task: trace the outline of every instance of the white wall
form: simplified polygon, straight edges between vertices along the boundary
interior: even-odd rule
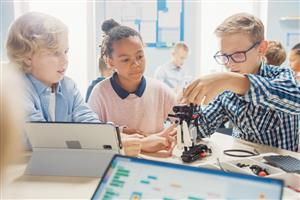
[[[261,18],[265,24],[267,39],[280,41],[286,46],[285,36],[288,31],[300,31],[300,22],[292,23],[280,23],[280,17],[300,15],[300,1],[247,1],[227,0],[225,1],[185,1],[185,14],[184,39],[190,49],[190,54],[185,66],[191,74],[195,77],[215,71],[222,70],[222,67],[217,65],[213,59],[213,55],[218,49],[213,31],[218,24],[227,17],[232,14],[243,11],[249,12]],[[16,11],[17,16],[22,12],[30,10],[37,10],[51,14],[60,18],[69,26],[70,32],[70,63],[67,75],[74,79],[84,97],[88,83],[99,75],[98,68],[98,57],[100,50],[101,23],[105,20],[105,1],[78,1],[70,2],[64,1],[60,2],[56,1],[41,0],[35,1],[35,6],[28,7],[28,1],[17,2],[18,7]],[[146,76],[153,76],[156,67],[166,62],[170,59],[170,49],[145,48],[146,58]],[[4,44],[7,28],[13,18],[13,8],[5,7],[1,0],[1,55],[4,55]]]
[[[187,69],[190,74],[195,74],[196,70],[195,69],[196,55],[195,48],[196,46],[194,40],[196,38],[195,33],[195,20],[196,10],[195,5],[198,3],[194,1],[185,1],[185,11],[184,42],[186,42],[190,49],[191,53],[185,65]],[[145,75],[152,77],[154,74],[156,67],[167,62],[170,59],[171,49],[146,47],[145,49],[146,59],[146,70]],[[99,56],[100,50],[97,44],[100,44],[101,30],[101,24],[105,19],[105,15],[113,15],[111,14],[106,14],[105,7],[105,3],[102,1],[96,3],[96,18],[97,42],[96,49]],[[91,80],[97,76],[98,76],[98,70],[97,66],[91,71],[96,71],[95,77],[89,77]]]
[[[76,1],[71,3],[67,1],[59,1],[53,2],[46,0],[42,0],[36,1],[32,0],[30,1],[17,1],[14,3],[15,9],[15,18],[16,18],[26,12],[30,11],[34,11],[41,12],[54,16],[58,18],[64,23],[68,26],[69,32],[69,63],[66,75],[70,77],[74,80],[77,85],[83,96],[85,96],[85,92],[88,85],[88,67],[91,62],[88,60],[88,55],[93,57],[92,52],[94,51],[88,51],[89,46],[91,46],[89,43],[93,42],[94,35],[87,35],[93,27],[92,23],[88,28],[88,20],[89,22],[93,19],[87,19],[88,16],[91,17],[93,13],[88,13],[88,3],[84,1]]]
[[[294,21],[282,21],[281,18],[289,16],[300,16],[300,2],[299,0],[297,1],[270,1],[268,4],[268,10],[271,11],[267,13],[267,26],[266,35],[268,40],[276,40],[281,42],[285,48],[286,52],[288,53],[292,47],[296,44],[295,43],[288,45],[287,46],[286,34],[289,32],[298,33],[300,34],[300,20],[299,19]],[[294,41],[300,42],[300,35],[299,35],[298,34],[298,38],[293,40]],[[282,65],[288,65],[287,59],[286,62]]]
[[[6,51],[5,46],[8,30],[9,27],[14,18],[14,13],[13,2],[5,1],[0,1],[1,6],[0,7],[0,33],[0,47],[1,61],[7,61]]]

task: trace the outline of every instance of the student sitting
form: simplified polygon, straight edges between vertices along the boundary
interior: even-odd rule
[[[180,42],[176,43],[172,51],[171,58],[171,60],[165,64],[158,67],[155,73],[154,77],[159,80],[163,82],[171,88],[177,93],[180,93],[185,86],[185,81],[191,81],[189,80],[185,80],[187,73],[186,75],[186,70],[183,66],[188,56],[189,50],[188,46],[184,43],[183,42]]]
[[[86,97],[85,101],[88,102],[89,97],[95,85],[106,78],[112,75],[113,70],[107,65],[105,55],[103,55],[102,47],[101,50],[101,54],[99,60],[99,70],[101,74],[101,76],[94,80],[92,82],[88,88],[87,90]],[[101,28],[103,32],[103,38],[107,35],[109,30],[115,26],[119,25],[119,23],[112,19],[108,19],[110,20],[105,20],[102,24]]]
[[[191,84],[184,93],[184,101],[198,104],[212,101],[203,111],[203,116],[199,118],[201,126],[199,126],[201,133],[198,137],[205,137],[211,134],[225,121],[230,120],[235,126],[233,132],[233,136],[249,141],[257,143],[289,150],[293,151],[297,151],[299,140],[300,106],[300,89],[296,81],[290,68],[278,67],[273,67],[262,62],[261,60],[264,55],[268,43],[264,39],[264,27],[261,20],[252,15],[245,13],[239,13],[228,18],[214,31],[219,39],[220,50],[216,53],[214,57],[219,64],[225,65],[229,72],[218,73],[205,76],[200,78]]]
[[[29,12],[18,18],[12,25],[9,31],[8,39],[6,45],[8,56],[11,62],[15,63],[22,71],[26,82],[25,89],[26,94],[24,98],[25,103],[26,121],[48,121],[71,122],[100,122],[97,116],[88,106],[84,101],[74,82],[69,78],[64,75],[66,71],[68,63],[68,31],[66,26],[58,19],[45,14],[34,12]],[[134,138],[132,137],[129,142],[123,140],[123,144],[127,149],[127,153],[131,155],[135,155],[139,154],[140,140],[138,137]]]
[[[293,70],[295,73],[296,78],[299,83],[300,81],[300,43],[297,44],[292,48],[290,53],[289,56],[289,60],[290,66]]]
[[[22,16],[15,21],[11,27],[7,43],[7,49],[8,55],[11,61],[17,63],[21,68],[24,73],[24,77],[27,83],[26,87],[25,106],[28,121],[61,121],[84,122],[99,122],[97,117],[84,102],[74,82],[69,78],[64,76],[68,66],[68,32],[67,28],[62,22],[55,18],[41,13],[31,12]]]
[[[268,41],[268,46],[265,53],[264,58],[264,62],[269,65],[279,66],[285,61],[286,57],[286,53],[281,43],[276,41]]]
[[[116,71],[111,78],[104,80],[96,85],[88,102],[93,111],[97,113],[100,120],[107,121],[111,121],[120,126],[124,127],[123,132],[129,134],[135,133],[146,136],[142,140],[142,151],[151,152],[155,152],[163,150],[171,151],[173,142],[172,136],[176,133],[175,125],[164,130],[164,122],[172,108],[176,102],[175,94],[166,86],[158,81],[143,76],[145,68],[145,59],[142,39],[139,33],[131,28],[124,26],[116,26],[110,30],[104,40],[102,48],[104,48],[103,52],[107,59],[108,65]],[[122,137],[129,137],[125,135]]]

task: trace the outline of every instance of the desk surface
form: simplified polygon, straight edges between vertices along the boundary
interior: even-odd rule
[[[91,197],[99,181],[99,178],[77,177],[42,176],[33,176],[23,175],[27,163],[30,157],[30,152],[24,154],[22,160],[8,168],[5,184],[3,184],[2,197],[6,199],[14,199],[18,198],[27,199],[59,198],[61,199],[65,198],[74,199],[87,199]],[[261,145],[248,142],[223,134],[215,133],[211,137],[204,140],[207,145],[212,148],[213,153],[211,156],[199,161],[194,162],[190,165],[197,165],[205,163],[215,163],[217,158],[218,158],[222,161],[232,160],[237,158],[230,157],[223,154],[223,150],[235,148],[249,150],[253,151],[254,147],[260,153],[271,153],[271,152],[284,155],[289,155],[300,158],[300,154],[293,152]],[[149,159],[165,161],[175,163],[182,163],[179,156],[180,152],[176,149],[175,149],[172,157],[166,157],[165,153],[151,154],[143,154],[140,156]],[[284,198],[292,198],[297,197],[300,199],[299,195],[290,190],[286,189],[284,191]]]

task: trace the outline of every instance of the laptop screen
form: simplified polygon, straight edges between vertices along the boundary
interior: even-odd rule
[[[166,199],[188,199],[192,200],[209,199],[281,199],[283,186],[283,181],[279,180],[235,173],[231,173],[215,170],[174,164],[155,161],[128,157],[118,155],[114,157],[106,171],[95,192],[92,199]]]

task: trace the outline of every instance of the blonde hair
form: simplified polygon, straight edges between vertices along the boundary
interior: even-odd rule
[[[15,63],[25,72],[29,72],[30,65],[29,67],[25,61],[25,56],[38,52],[42,48],[44,48],[55,51],[59,49],[62,36],[68,32],[67,27],[58,19],[54,17],[42,13],[34,12],[28,12],[21,16],[11,25],[8,36],[6,44],[7,54],[11,62]]]
[[[269,41],[268,44],[268,48],[266,49],[265,56],[267,58],[267,62],[266,63],[270,65],[280,66],[285,60],[286,58],[286,54],[285,50],[280,42],[274,41]]]
[[[250,41],[254,43],[256,42],[263,41],[264,39],[264,26],[260,19],[250,14],[246,13],[240,13],[233,15],[224,20],[215,30],[215,34],[219,37],[226,35],[236,34],[237,33],[241,33],[249,36]]]
[[[174,46],[173,51],[176,51],[178,49],[182,49],[187,52],[189,51],[189,49],[187,45],[188,44],[186,44],[183,42],[177,42]]]
[[[24,112],[22,104],[20,102],[21,95],[23,90],[21,89],[23,84],[19,73],[13,66],[9,66],[8,64],[0,63],[1,65],[0,87],[0,141],[1,141],[0,148],[0,165],[1,173],[10,162],[18,157],[17,153],[21,148],[20,138],[18,137],[21,132],[22,123],[24,122]],[[16,84],[19,87],[15,87]]]

